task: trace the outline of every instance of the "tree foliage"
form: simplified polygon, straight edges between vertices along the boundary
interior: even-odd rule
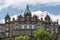
[[[29,40],[31,38],[28,36],[19,36],[14,39],[16,40]]]
[[[35,35],[36,40],[54,40],[55,38],[55,37],[54,33],[50,32],[47,31],[43,29],[38,29],[40,30],[35,31],[34,37]]]

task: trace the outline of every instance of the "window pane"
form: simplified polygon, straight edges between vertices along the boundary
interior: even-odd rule
[[[15,24],[16,28],[18,28],[18,23]]]
[[[49,28],[46,29],[49,30]]]
[[[40,28],[40,25],[38,25],[38,28]]]
[[[24,29],[24,25],[22,25],[22,29]]]
[[[56,33],[58,33],[58,29],[56,27]]]
[[[6,28],[7,32],[9,29],[10,28]]]
[[[29,25],[27,25],[27,29],[29,29]]]
[[[5,34],[8,36],[8,33]]]
[[[53,31],[53,27],[51,30]]]
[[[53,28],[51,29],[52,33],[54,32]]]
[[[32,29],[34,29],[34,25],[32,25]]]
[[[9,20],[6,21],[9,22]]]

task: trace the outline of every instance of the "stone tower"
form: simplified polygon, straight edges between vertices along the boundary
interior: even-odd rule
[[[11,22],[10,21],[10,17],[7,12],[7,15],[5,17],[5,23]]]

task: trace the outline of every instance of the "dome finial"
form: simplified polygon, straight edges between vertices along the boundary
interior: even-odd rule
[[[28,3],[26,9],[29,10],[29,8]]]
[[[7,11],[6,17],[10,17]]]
[[[24,15],[28,14],[31,15],[31,12],[30,12],[28,4],[27,3],[26,9],[24,13]]]

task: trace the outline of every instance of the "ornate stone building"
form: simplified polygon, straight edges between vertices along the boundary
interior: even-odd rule
[[[4,24],[0,24],[0,37],[4,37],[2,38],[7,37],[12,37],[22,35],[27,35],[34,39],[33,34],[34,36],[34,31],[41,28],[45,28],[47,30],[51,32],[55,32],[53,33],[58,34],[59,32],[59,28],[58,30],[59,26],[58,21],[54,22],[53,22],[48,14],[46,16],[43,21],[43,18],[39,19],[38,18],[35,14],[33,17],[29,9],[28,4],[24,13],[24,16],[20,15],[18,15],[16,21],[14,17],[12,22],[11,19],[9,15],[7,14],[5,17],[5,23]]]

